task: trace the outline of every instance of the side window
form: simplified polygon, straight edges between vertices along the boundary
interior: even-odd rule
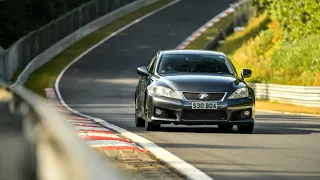
[[[154,71],[156,60],[158,56],[156,54],[155,58],[154,56],[150,63],[148,67],[148,71],[150,74],[154,74]]]

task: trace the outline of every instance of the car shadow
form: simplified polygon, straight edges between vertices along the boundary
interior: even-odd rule
[[[257,115],[255,124],[255,128],[253,134],[277,135],[282,134],[298,135],[305,134],[320,133],[320,117],[304,116],[286,115],[278,114],[280,115],[268,114],[262,115]],[[241,134],[237,130],[235,125],[232,130],[228,131],[224,131],[220,129],[215,126],[211,126],[205,127],[187,126],[172,126],[168,127],[164,126],[158,131],[167,132],[181,132],[204,133],[223,133],[236,134],[234,133]]]
[[[168,132],[184,132],[201,133],[237,133],[236,128],[232,128],[234,129],[228,131],[224,131],[216,127],[211,127],[213,126],[207,127],[196,127],[192,126],[188,127],[182,127],[177,126],[173,127],[162,127],[157,131]]]
[[[252,134],[269,135],[279,135],[283,134],[284,135],[300,135],[305,134],[320,133],[320,130],[301,129],[291,128],[290,127],[284,128],[280,128],[268,129],[265,127],[257,127]],[[184,127],[162,127],[157,131],[164,132],[174,132],[178,133],[179,132],[183,133],[187,132],[192,133],[213,133],[220,134],[218,133],[229,134],[243,134],[238,132],[236,128],[232,128],[234,129],[228,131],[224,131],[218,128],[202,128],[204,127],[199,128],[191,127],[192,128]]]

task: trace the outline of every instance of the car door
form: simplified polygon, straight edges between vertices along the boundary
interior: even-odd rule
[[[142,104],[141,105],[143,109],[143,112],[147,112],[145,111],[146,105],[146,96],[147,88],[150,84],[152,81],[152,79],[151,78],[154,73],[154,70],[156,62],[158,55],[157,55],[154,57],[153,58],[148,66],[148,68],[149,76],[145,76],[141,77],[141,94],[142,92],[141,97],[142,99],[141,100]]]

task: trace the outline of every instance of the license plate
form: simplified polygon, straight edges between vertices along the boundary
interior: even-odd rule
[[[211,102],[192,102],[192,109],[217,109],[217,103]]]

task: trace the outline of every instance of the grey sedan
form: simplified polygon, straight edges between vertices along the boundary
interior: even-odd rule
[[[243,79],[251,76],[251,70],[247,69],[242,70],[241,76],[238,75],[234,66],[226,55],[219,52],[200,50],[168,50],[158,52],[147,66],[138,67],[137,70],[140,79],[135,92],[135,125],[138,127],[145,127],[146,131],[158,130],[162,124],[207,125],[216,125],[223,130],[231,130],[237,124],[238,131],[242,133],[252,133],[254,128],[255,104],[255,96],[253,90]]]

